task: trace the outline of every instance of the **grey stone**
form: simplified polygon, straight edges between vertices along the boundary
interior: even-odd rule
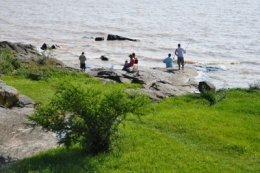
[[[15,57],[16,57],[23,62],[29,63],[27,62],[34,60],[38,60],[40,56],[39,52],[37,51],[36,47],[30,44],[13,43],[5,41],[1,41],[3,42],[0,42],[0,48],[8,48],[13,52]]]
[[[169,69],[163,68],[145,68],[143,67],[138,69],[139,76],[135,74],[138,72],[131,73],[121,70],[112,70],[96,69],[92,71],[86,72],[92,77],[110,80],[122,83],[137,83],[142,84],[143,88],[134,90],[136,91],[147,94],[153,99],[158,100],[169,97],[187,94],[195,93],[199,93],[198,88],[198,84],[195,80],[195,78],[198,74],[196,69],[191,67],[186,67],[184,71],[182,70],[178,70],[173,68]],[[129,92],[133,92],[132,88]]]
[[[203,90],[211,91],[215,92],[216,91],[216,87],[211,83],[207,81],[201,81],[200,83],[199,81],[199,85],[198,88],[200,92],[203,92]]]
[[[2,163],[3,165],[7,162],[11,162],[16,160],[25,158],[44,150],[57,147],[57,142],[58,142],[56,137],[53,133],[47,132],[42,131],[40,127],[36,127],[33,131],[32,128],[26,127],[24,123],[28,123],[29,122],[26,117],[32,114],[34,110],[33,108],[20,108],[6,109],[0,107],[0,134],[1,132],[0,139],[0,155],[3,163],[0,162],[0,168]]]
[[[18,92],[14,87],[6,85],[3,81],[0,80],[0,105],[5,107],[8,108],[9,108],[17,103],[19,99],[19,94]]]
[[[35,103],[32,99],[27,96],[23,95],[20,94],[19,96],[19,100],[16,104],[17,107],[21,107],[24,108],[25,107],[30,108],[34,108],[35,104]]]

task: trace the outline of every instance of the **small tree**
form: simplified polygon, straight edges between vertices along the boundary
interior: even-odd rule
[[[145,107],[150,101],[147,96],[134,93],[127,94],[123,89],[115,89],[107,91],[102,90],[97,87],[87,87],[85,88],[66,82],[59,86],[54,98],[51,100],[50,104],[45,107],[40,109],[33,115],[29,117],[30,120],[42,126],[42,128],[48,131],[51,131],[64,136],[59,142],[66,145],[65,146],[69,147],[75,144],[79,144],[87,151],[95,154],[99,152],[108,150],[111,143],[111,137],[115,135],[118,129],[120,122],[125,119],[128,113],[132,113],[140,116],[145,111]]]

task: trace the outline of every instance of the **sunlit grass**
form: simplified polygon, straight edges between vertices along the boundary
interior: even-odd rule
[[[22,77],[7,76],[5,77],[0,78],[2,80],[8,85],[12,86],[18,90],[19,94],[23,94],[31,98],[38,104],[47,104],[53,96],[54,95],[55,87],[50,83],[48,83],[44,81],[38,81],[26,79]]]
[[[259,124],[260,116],[260,95],[258,91],[252,92],[248,92],[245,90],[236,89],[227,91],[227,95],[225,99],[210,107],[207,101],[197,96],[183,96],[166,99],[160,103],[151,105],[152,112],[144,116],[139,119],[134,116],[130,116],[120,127],[120,137],[118,141],[114,143],[113,148],[110,152],[101,154],[96,156],[87,156],[83,155],[80,149],[76,147],[70,150],[66,150],[62,148],[51,150],[18,163],[6,170],[10,171],[14,170],[22,172],[125,172],[237,172],[258,172],[260,169],[260,128]]]

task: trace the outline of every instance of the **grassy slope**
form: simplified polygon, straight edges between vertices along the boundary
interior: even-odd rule
[[[51,84],[44,81],[39,81],[29,80],[22,77],[13,77],[7,76],[1,79],[2,80],[8,85],[12,86],[16,88],[20,94],[24,94],[31,98],[33,98],[36,102],[38,104],[47,104],[54,94],[54,91],[55,87]],[[36,97],[36,101],[35,99]]]
[[[2,171],[21,172],[128,172],[237,172],[260,172],[260,131],[259,121],[260,119],[260,95],[259,91],[250,93],[243,90],[236,90],[229,90],[225,99],[219,103],[210,107],[206,100],[193,96],[185,96],[166,99],[162,103],[151,106],[152,113],[141,118],[141,121],[134,116],[130,116],[122,126],[120,132],[121,137],[114,148],[110,153],[101,154],[97,156],[84,156],[77,147],[68,151],[62,148],[51,150],[25,160]],[[19,84],[14,85],[18,90],[34,99],[36,96],[28,94],[34,90],[32,89],[27,90],[21,85],[28,82],[28,89],[31,81],[24,80]],[[53,94],[53,88],[46,89],[42,91],[41,95],[48,97]],[[6,83],[12,85],[11,79],[6,78]],[[46,85],[42,84],[37,87],[44,86]]]

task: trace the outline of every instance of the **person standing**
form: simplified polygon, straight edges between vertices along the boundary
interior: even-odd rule
[[[166,64],[166,68],[173,67],[173,63],[174,59],[171,58],[171,54],[169,53],[167,58],[166,58],[162,61]]]
[[[82,72],[85,72],[86,67],[85,60],[86,62],[86,58],[83,51],[82,53],[79,57],[80,63],[80,67]]]
[[[179,69],[180,71],[180,65],[182,65],[182,70],[184,70],[184,58],[183,54],[187,52],[182,48],[181,49],[181,44],[178,44],[178,48],[175,50],[175,54],[178,58],[177,61]]]

